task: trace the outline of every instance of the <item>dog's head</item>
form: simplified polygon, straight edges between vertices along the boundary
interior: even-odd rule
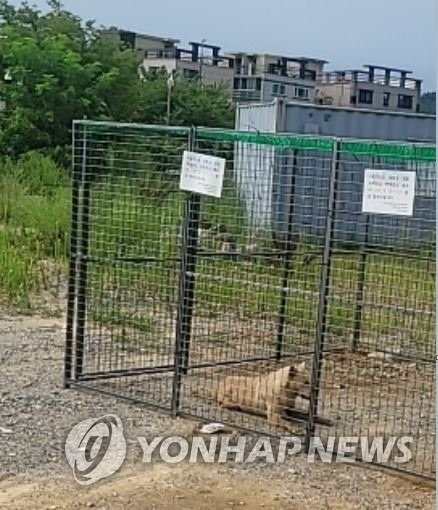
[[[299,375],[304,373],[306,368],[306,364],[307,363],[303,362],[297,365],[292,365],[288,367],[288,375],[289,379],[294,379]]]
[[[295,386],[298,384],[305,384],[307,379],[306,372],[306,361],[296,365],[292,365],[288,367],[288,386],[291,387],[292,385]]]

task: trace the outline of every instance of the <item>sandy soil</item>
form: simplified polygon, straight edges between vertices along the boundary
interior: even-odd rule
[[[375,496],[370,492],[370,500],[364,499],[362,505],[346,491],[343,496],[324,493],[324,487],[315,488],[314,500],[310,502],[299,482],[290,485],[280,478],[263,483],[250,473],[236,475],[219,469],[215,466],[196,466],[185,464],[172,466],[161,464],[145,470],[134,469],[128,470],[106,482],[102,482],[90,487],[79,487],[69,477],[41,479],[19,484],[16,480],[8,480],[0,483],[0,508],[6,510],[19,509],[72,510],[89,508],[122,510],[168,510],[176,508],[191,510],[203,510],[208,507],[213,510],[239,508],[275,510],[285,509],[298,510],[347,510],[373,508],[371,501]],[[374,508],[397,508],[424,509],[433,507],[432,488],[429,484],[423,484],[404,478],[388,476],[377,490],[387,494],[389,506],[379,506]],[[390,498],[397,493],[397,497],[390,504]],[[287,486],[290,492],[284,493]]]

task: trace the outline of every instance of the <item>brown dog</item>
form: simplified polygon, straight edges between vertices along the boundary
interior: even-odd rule
[[[308,384],[303,375],[305,368],[305,362],[297,366],[287,366],[275,371],[254,376],[227,376],[219,382],[217,390],[217,401],[220,407],[228,409],[238,410],[252,414],[266,416],[269,424],[282,427],[288,430],[292,430],[291,424],[286,419],[287,411],[294,408],[297,397],[302,395],[303,389]]]

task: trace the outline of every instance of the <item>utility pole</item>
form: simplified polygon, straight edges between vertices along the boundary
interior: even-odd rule
[[[204,44],[205,44],[207,40],[205,38],[201,40],[201,44],[200,46],[201,50],[200,57],[200,83],[201,89],[203,86],[203,77],[204,57]]]
[[[170,126],[171,106],[171,99],[174,82],[173,71],[170,71],[167,81],[167,105],[166,120],[166,124]]]

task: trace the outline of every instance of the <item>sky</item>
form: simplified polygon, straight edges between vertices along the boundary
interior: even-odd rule
[[[143,33],[180,39],[184,43],[189,41],[206,39],[209,43],[218,45],[227,51],[249,51],[321,58],[329,61],[328,70],[360,68],[364,64],[384,65],[411,70],[415,76],[424,80],[423,91],[435,90],[437,70],[437,0],[330,0],[122,0],[64,0],[65,7],[84,18],[96,20],[97,25],[114,26]],[[47,4],[41,0],[28,0],[42,9]],[[21,3],[15,0],[9,1],[15,5]]]

